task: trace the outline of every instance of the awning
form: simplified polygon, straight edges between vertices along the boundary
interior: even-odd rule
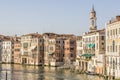
[[[96,54],[85,53],[86,54],[83,54],[81,55],[88,58],[94,56]]]
[[[95,46],[95,44],[91,44],[90,47],[90,48],[94,48]]]
[[[94,48],[95,46],[95,44],[86,44],[86,46],[88,46],[90,48]]]

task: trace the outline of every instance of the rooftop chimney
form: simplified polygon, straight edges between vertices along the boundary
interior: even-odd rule
[[[120,15],[118,15],[117,17],[116,15],[116,20],[119,21],[120,21]]]

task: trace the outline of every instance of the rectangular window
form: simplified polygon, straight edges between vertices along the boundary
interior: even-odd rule
[[[112,29],[110,32],[110,33],[112,37]]]
[[[115,64],[117,65],[117,57],[116,59],[116,63]],[[116,67],[117,70],[117,66]]]
[[[80,42],[80,47],[82,47],[82,42]]]
[[[113,64],[113,60],[111,56],[110,62],[111,66]]]
[[[107,35],[109,38],[109,31],[107,31]]]
[[[117,51],[117,44],[116,46],[116,53]]]
[[[107,46],[107,50],[109,53],[109,46]]]
[[[91,38],[89,38],[89,43],[91,40]]]
[[[104,42],[100,43],[103,45],[104,45]]]
[[[110,46],[110,52],[112,52],[112,46]]]
[[[44,47],[42,46],[40,46],[40,50],[43,51],[44,49]]]
[[[74,44],[74,41],[71,41],[70,44]]]
[[[104,36],[102,36],[102,40],[104,40]]]
[[[53,47],[50,47],[50,50],[53,50]]]
[[[74,50],[74,48],[70,48],[70,50]]]
[[[98,44],[97,42],[96,48],[98,49]]]
[[[113,28],[113,35],[115,35],[115,30]]]
[[[25,48],[28,48],[28,43],[23,43],[23,47]]]
[[[74,56],[71,52],[71,57],[73,57]]]
[[[117,60],[117,56],[116,58],[116,66],[118,62]]]

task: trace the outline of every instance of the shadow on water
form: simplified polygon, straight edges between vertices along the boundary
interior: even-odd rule
[[[7,75],[8,73],[7,79],[10,80],[103,80],[102,78],[100,79],[94,76],[88,76],[84,74],[78,74],[72,73],[68,70],[59,69],[55,67],[44,67],[38,66],[40,67],[36,66],[31,66],[19,65],[13,64],[15,65],[5,64],[0,64],[0,80],[5,80],[6,76],[5,77],[6,70],[7,68]]]

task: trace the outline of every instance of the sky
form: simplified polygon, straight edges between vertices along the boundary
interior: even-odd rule
[[[50,32],[62,34],[69,34],[82,35],[82,33],[87,32],[89,31],[90,19],[89,20],[90,14],[90,12],[92,8],[92,5],[94,5],[94,8],[96,12],[97,18],[97,25],[98,29],[104,28],[106,23],[112,18],[113,18],[118,15],[120,15],[120,0],[0,0],[0,34],[7,35],[13,35],[18,34],[16,35],[21,35],[29,33],[33,33],[37,32],[41,34],[46,32]]]

